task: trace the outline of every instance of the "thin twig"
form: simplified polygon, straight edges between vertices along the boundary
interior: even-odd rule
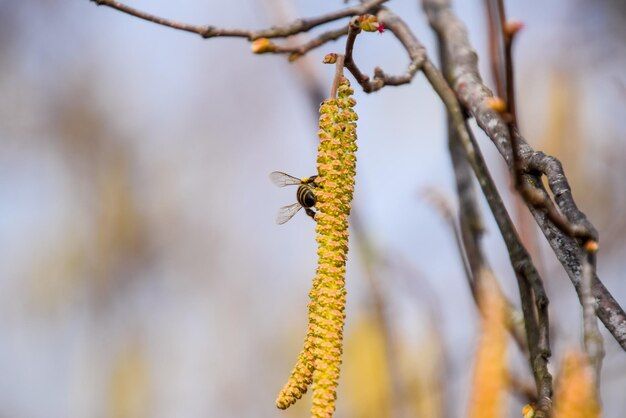
[[[495,0],[488,3],[490,26],[494,30],[491,35],[498,38],[491,41],[491,47],[503,46],[503,55],[496,51],[492,51],[498,58],[503,57],[503,61],[499,59],[494,69],[498,83],[498,94],[504,97],[506,107],[502,115],[507,126],[512,154],[512,161],[510,168],[514,186],[527,203],[533,204],[531,189],[522,180],[523,172],[519,148],[517,144],[517,120],[515,90],[512,56],[512,45],[517,30],[512,30],[507,24],[503,0]],[[552,402],[552,379],[546,368],[548,358],[540,353],[549,354],[548,328],[549,328],[547,309],[544,313],[540,308],[535,311],[531,301],[536,297],[528,282],[518,281],[531,355],[531,367],[534,373],[538,392],[538,398],[536,406],[536,417],[550,417]],[[545,364],[538,364],[535,359],[541,359]],[[544,204],[550,199],[544,199]],[[494,29],[499,26],[499,30]]]
[[[312,18],[298,19],[286,25],[275,26],[268,29],[254,30],[224,28],[208,25],[194,25],[177,22],[150,14],[113,0],[89,0],[101,5],[109,7],[138,18],[157,24],[175,29],[198,34],[204,38],[221,37],[237,37],[246,38],[251,41],[261,38],[282,38],[309,31],[309,30],[321,25],[347,17],[364,14],[376,9],[388,0],[371,0],[349,7]]]
[[[511,127],[516,127],[517,119],[516,107],[515,86],[513,71],[512,49],[514,38],[521,26],[514,30],[508,26],[504,4],[503,0],[494,0],[493,5],[496,16],[493,17],[497,22],[503,45],[504,71],[503,77],[504,88],[500,87],[501,89],[499,93],[504,99],[507,105],[507,112],[511,118],[509,122]]]
[[[555,225],[569,236],[585,240],[597,240],[597,235],[594,228],[585,220],[577,222],[580,217],[569,218],[560,213],[556,206],[547,193],[533,186],[532,182],[525,181],[524,174],[528,171],[538,171],[553,179],[561,177],[562,170],[549,172],[532,165],[526,164],[521,155],[521,148],[518,142],[520,137],[518,133],[518,119],[516,107],[515,85],[512,52],[513,42],[522,25],[518,22],[508,22],[506,16],[503,0],[486,0],[487,6],[490,31],[490,42],[491,54],[496,57],[497,63],[492,65],[496,82],[496,94],[504,99],[505,107],[501,115],[508,131],[508,138],[510,142],[511,158],[510,168],[514,186],[525,203],[545,212],[547,216]],[[498,47],[502,43],[502,52]],[[519,218],[523,219],[521,213]],[[500,30],[495,30],[496,26]]]
[[[303,43],[302,39],[304,35],[300,36],[295,36],[285,40],[285,45],[293,48],[294,51],[290,53],[289,57],[290,61],[294,63],[294,71],[297,76],[305,96],[308,100],[311,107],[312,112],[310,112],[313,121],[317,124],[319,120],[318,116],[320,103],[326,99],[328,94],[326,85],[321,78],[319,62],[306,54],[311,49],[308,45],[313,43],[316,39],[325,38],[330,41],[332,30],[323,33],[313,40]],[[264,3],[269,12],[268,16],[270,20],[281,24],[295,20],[297,17],[294,3],[290,0],[265,0]],[[347,34],[347,29],[346,25],[340,25],[339,30]]]
[[[507,86],[514,88],[511,57],[511,47],[515,33],[510,33],[512,28],[521,29],[521,24],[507,26],[504,14],[504,3],[500,0],[484,0],[487,15],[489,56],[491,67],[491,75],[494,80],[496,96],[505,99],[505,103],[511,106],[504,112],[511,115],[507,120],[516,125],[519,121],[515,108],[514,91],[507,91]],[[524,207],[523,194],[528,188],[520,188],[519,169],[512,173],[513,184],[519,192],[520,198],[515,198],[515,205],[517,221],[521,238],[537,264],[541,264],[541,255],[537,248],[537,236],[530,219],[530,215]],[[506,55],[506,69],[502,64],[503,60],[502,55]],[[514,161],[518,161],[518,156],[513,154]],[[518,164],[514,162],[513,166],[518,168]],[[509,133],[511,130],[511,124],[509,124]],[[512,143],[512,149],[517,148]],[[505,42],[504,48],[500,47]]]
[[[493,96],[491,92],[482,82],[476,64],[476,53],[469,45],[465,28],[452,12],[448,0],[424,0],[424,6],[435,30],[444,32],[451,54],[456,58],[453,87],[457,93],[461,102],[476,119],[479,125],[493,141],[511,169],[515,166],[512,144],[514,143],[519,160],[518,167],[524,174],[521,182],[527,204],[545,213],[552,222],[563,230],[569,236],[586,241],[591,239],[597,241],[597,232],[575,204],[570,193],[557,203],[562,214],[558,211],[546,193],[542,193],[540,188],[528,175],[535,177],[545,173],[552,190],[552,183],[564,175],[562,168],[558,170],[543,171],[545,164],[539,164],[538,155],[519,134],[516,129],[511,133],[507,121],[508,112],[504,117],[488,105],[488,99]],[[556,192],[551,190],[556,197]]]
[[[512,58],[512,45],[517,31],[510,30],[507,23],[503,0],[485,0],[488,18],[490,55],[492,67],[492,74],[494,78],[496,87],[496,95],[504,100],[505,107],[501,110],[502,117],[506,122],[509,133],[510,145],[512,152],[512,176],[515,188],[523,194],[521,187],[521,180],[522,168],[520,164],[520,158],[515,136],[513,132],[517,129],[517,119]]]
[[[499,32],[503,45],[503,52],[504,74],[499,76],[500,82],[504,84],[504,89],[499,84],[499,95],[503,95],[506,105],[506,109],[503,115],[508,127],[512,153],[512,175],[515,188],[528,200],[529,196],[526,192],[527,188],[522,181],[521,177],[523,172],[519,152],[519,148],[516,143],[517,137],[514,133],[517,129],[517,119],[514,76],[513,72],[512,53],[512,47],[516,32],[512,31],[507,28],[507,24],[504,5],[502,0],[496,0],[492,2],[492,10],[494,14],[492,23],[495,27],[496,19],[499,27]]]
[[[505,93],[505,89],[502,74],[502,58],[500,48],[500,31],[496,28],[500,25],[497,24],[497,14],[498,0],[485,0],[485,8],[487,12],[488,35],[489,55],[491,70],[491,74],[494,80],[496,94],[500,97],[504,97]]]
[[[523,169],[525,173],[523,177],[525,199],[534,209],[543,211],[551,222],[568,236],[579,239],[584,244],[588,241],[598,241],[598,235],[595,228],[581,211],[577,207],[574,201],[569,183],[559,160],[540,151],[532,150],[531,154],[522,157],[527,167]],[[538,177],[534,172],[545,174],[551,191],[560,210],[559,211],[544,189]],[[513,133],[520,148],[529,147],[518,133]]]
[[[479,300],[476,289],[481,281],[487,276],[494,277],[484,258],[471,260],[472,255],[467,250],[468,246],[480,251],[480,246],[479,242],[468,241],[456,223],[450,205],[443,196],[433,189],[429,189],[424,192],[424,196],[438,211],[442,216],[450,228],[453,234],[458,252],[472,296],[481,314],[483,313],[483,309],[479,304]],[[518,346],[524,354],[528,354],[528,345],[523,320],[522,312],[518,311],[510,301],[503,295],[506,305],[506,327]]]
[[[344,77],[343,72],[345,64],[345,58],[342,54],[338,54],[336,60],[335,74],[333,79],[333,83],[332,83],[329,97],[332,99],[336,98],[338,86],[343,78]]]
[[[365,90],[369,88],[369,77],[362,73],[354,61],[353,54],[354,45],[357,35],[362,31],[357,20],[354,18],[350,20],[348,27],[348,34],[346,39],[345,54],[345,67],[354,76],[356,80],[363,88]]]
[[[350,71],[366,93],[375,92],[386,86],[397,86],[410,83],[421,67],[425,56],[425,50],[419,42],[403,41],[414,37],[411,31],[404,25],[398,25],[393,21],[398,17],[385,8],[380,8],[377,14],[378,21],[388,28],[405,47],[411,61],[405,73],[400,75],[390,75],[385,73],[380,67],[376,67],[374,71],[374,77],[371,79],[359,69],[353,58],[353,50],[356,37],[361,30],[355,19],[350,21],[348,35],[346,43],[346,68]]]
[[[539,190],[524,180],[524,166],[520,153],[520,148],[518,144],[518,117],[516,107],[515,83],[512,52],[513,44],[517,34],[522,27],[521,22],[511,22],[507,21],[505,8],[503,0],[488,0],[490,7],[490,13],[491,25],[500,27],[493,35],[498,37],[491,44],[502,44],[503,48],[502,54],[497,50],[498,57],[503,57],[497,70],[501,72],[497,77],[499,82],[497,94],[505,100],[506,108],[502,116],[507,125],[512,153],[511,173],[514,187],[527,205],[531,205],[538,209],[545,211],[549,219],[560,229],[572,237],[580,237],[586,240],[597,238],[593,234],[594,228],[581,227],[584,223],[579,224],[570,220],[559,212],[548,194]],[[521,212],[519,203],[517,199],[519,225],[525,225],[529,229],[526,219],[526,213]],[[557,178],[554,174],[551,178]]]
[[[593,259],[595,256],[595,251],[589,251],[583,256],[582,263],[582,273],[581,296],[583,311],[583,337],[584,347],[594,371],[594,378],[596,387],[599,387],[602,363],[605,353],[604,349],[603,338],[598,328],[596,315],[595,300],[592,293],[592,282],[594,274],[594,267],[595,263]]]
[[[348,27],[342,27],[337,29],[324,32],[318,36],[300,45],[282,47],[278,46],[275,52],[280,53],[289,53],[289,61],[294,61],[305,55],[310,51],[319,47],[331,41],[334,41],[344,36],[348,33]]]
[[[548,370],[547,365],[550,355],[548,301],[541,278],[515,230],[514,225],[502,201],[476,141],[471,131],[465,126],[471,143],[465,145],[469,151],[473,149],[473,159],[470,159],[491,210],[506,244],[512,266],[516,274],[524,316],[524,322],[529,352],[529,358],[542,405],[538,410],[549,411],[552,392],[552,377]]]
[[[465,149],[459,138],[457,131],[454,127],[451,118],[448,117],[448,146],[456,183],[457,193],[459,200],[459,204],[458,217],[464,245],[472,272],[476,273],[481,270],[486,263],[486,259],[482,245],[482,239],[484,232],[484,223],[480,211],[480,207],[474,189],[474,178],[471,167],[467,159]],[[442,68],[445,74],[446,66],[442,59]]]
[[[442,74],[424,54],[422,69],[426,77],[442,100],[448,111],[454,127],[458,134],[465,148],[469,160],[477,176],[494,214],[509,248],[514,269],[534,277],[530,282],[538,293],[538,297],[541,304],[547,304],[547,299],[540,280],[534,279],[539,276],[533,268],[532,263],[518,237],[513,224],[504,206],[479,149],[473,145],[474,141],[470,131],[466,128],[463,113],[454,93],[450,88]],[[423,54],[424,48],[411,32],[411,37],[404,37],[400,39],[407,50],[421,50]],[[392,15],[390,11],[386,10],[390,17],[386,20],[390,29],[394,26],[404,26],[408,30],[405,23],[396,15]]]

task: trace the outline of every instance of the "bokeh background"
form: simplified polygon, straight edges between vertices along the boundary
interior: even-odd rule
[[[305,71],[279,56],[254,56],[243,39],[203,39],[148,23],[86,1],[1,0],[0,11],[0,417],[307,417],[308,397],[286,413],[275,409],[274,400],[293,366],[305,333],[307,293],[315,268],[314,224],[302,213],[280,228],[273,223],[277,208],[295,201],[295,190],[275,189],[267,173],[278,169],[300,177],[314,174],[317,112],[304,86],[311,81],[329,87],[333,68],[318,64],[325,53],[341,50],[341,43],[330,44],[312,53]],[[468,400],[477,318],[449,227],[422,193],[432,188],[456,205],[446,142],[443,106],[420,74],[412,84],[367,95],[357,91],[360,148],[354,210],[362,223],[369,245],[353,241],[348,268],[348,312],[344,361],[337,417],[463,416]],[[599,274],[616,299],[626,306],[625,184],[626,128],[626,7],[621,0],[507,1],[508,15],[527,23],[515,47],[521,130],[532,144],[562,159],[580,205],[601,232]],[[144,0],[127,4],[184,22],[259,29],[295,16],[311,16],[343,6],[343,2]],[[566,347],[580,347],[581,314],[574,290],[541,237],[534,255],[542,271],[552,304],[553,371]],[[606,417],[621,417],[626,409],[626,355],[605,332],[607,354],[601,387]],[[390,34],[368,34],[357,40],[356,59],[368,73],[378,64],[390,72],[403,71],[408,59]],[[503,244],[487,211],[486,247],[492,264],[508,295],[516,301],[516,287]],[[454,4],[482,58],[486,57],[485,16],[481,0],[463,0]],[[434,56],[434,37],[417,2],[396,0],[389,5],[409,23]],[[506,172],[492,145],[479,136],[504,195],[510,196]],[[510,361],[523,379],[530,378],[514,347]],[[510,416],[518,416],[522,403],[512,395]],[[483,72],[490,81],[486,58],[481,60]]]

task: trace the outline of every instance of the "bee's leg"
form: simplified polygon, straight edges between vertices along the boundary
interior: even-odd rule
[[[317,213],[310,208],[304,208],[306,212],[306,214],[312,218],[314,221],[315,219],[315,214]]]

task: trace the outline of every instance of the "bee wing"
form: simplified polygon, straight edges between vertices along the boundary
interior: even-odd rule
[[[284,187],[288,185],[297,185],[301,184],[301,180],[297,178],[282,172],[275,171],[275,172],[270,173],[270,179],[276,186],[280,187]]]
[[[291,219],[302,207],[299,202],[289,205],[280,208],[277,213],[276,218],[276,223],[280,225],[285,223]]]

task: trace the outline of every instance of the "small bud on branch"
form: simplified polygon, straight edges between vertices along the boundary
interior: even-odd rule
[[[369,32],[373,32],[377,31],[382,33],[384,29],[384,24],[378,22],[377,17],[373,15],[368,14],[366,15],[358,16],[357,21],[358,27],[364,31]]]
[[[338,54],[336,53],[329,53],[324,56],[322,63],[327,64],[335,64],[337,61]]]
[[[259,54],[273,52],[276,50],[276,45],[271,42],[268,38],[259,38],[251,43],[251,51],[256,54]]]
[[[522,21],[518,20],[510,20],[508,21],[507,21],[504,27],[504,31],[507,36],[511,37],[515,35],[525,27],[525,25]]]
[[[495,97],[489,97],[485,99],[485,103],[487,107],[496,112],[501,114],[505,113],[507,108],[506,103],[502,98],[494,96]]]

